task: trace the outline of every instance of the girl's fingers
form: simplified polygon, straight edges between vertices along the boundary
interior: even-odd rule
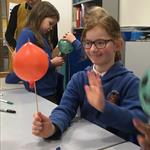
[[[90,94],[89,87],[90,86],[86,85],[85,84],[84,89],[86,93],[87,97],[89,97],[89,92]]]
[[[89,86],[97,84],[96,83],[96,77],[94,72],[90,71],[91,72],[87,72],[87,74],[89,82]]]
[[[145,140],[143,136],[138,135],[137,138],[139,145],[143,147],[144,146],[144,142]]]
[[[34,120],[33,123],[34,126],[42,126],[42,122],[41,122]]]
[[[42,126],[38,126],[32,125],[32,130],[36,130],[40,131],[44,128]]]
[[[143,134],[145,134],[147,132],[147,128],[146,124],[137,119],[133,119],[133,123],[134,125],[137,129],[138,130]]]
[[[33,130],[32,128],[32,134],[37,135],[35,136],[39,136],[41,132],[39,131],[41,130]]]

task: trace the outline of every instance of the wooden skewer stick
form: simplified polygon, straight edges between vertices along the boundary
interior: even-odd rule
[[[35,94],[36,98],[36,109],[38,113],[39,111],[38,100],[37,96],[36,83],[34,83]]]
[[[2,89],[3,90],[2,78],[0,78],[0,99],[2,99],[3,95]]]
[[[13,56],[13,52],[16,51],[11,47],[8,45],[7,46],[9,51]]]

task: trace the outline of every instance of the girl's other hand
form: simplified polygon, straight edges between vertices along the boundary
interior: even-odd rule
[[[33,118],[32,129],[32,134],[43,138],[47,138],[51,136],[55,133],[55,127],[52,123],[50,119],[41,113],[39,112],[35,114],[34,114]]]

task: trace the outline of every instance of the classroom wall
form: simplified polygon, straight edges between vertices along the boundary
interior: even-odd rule
[[[119,9],[119,17],[120,25],[123,26],[150,26],[150,0],[120,0]]]
[[[123,26],[135,26],[137,27],[142,26],[146,27],[149,26],[150,28],[150,16],[150,0],[120,0],[119,9],[119,17],[120,25]],[[125,43],[125,65],[128,69],[133,71],[137,76],[141,78],[142,77],[144,72],[149,68],[150,68],[149,58],[150,54],[150,41],[131,41]]]
[[[121,26],[150,26],[150,19],[147,17],[150,16],[150,0],[122,0],[120,1],[119,2],[119,22]],[[55,5],[58,10],[60,13],[60,21],[58,25],[59,27],[59,38],[61,38],[65,32],[71,31],[72,27],[72,0],[45,0],[48,1],[54,5]],[[104,4],[106,3],[105,1]],[[108,8],[108,5],[107,6]]]
[[[62,37],[66,32],[70,32],[72,28],[72,0],[46,0],[44,1],[48,1],[54,5],[58,10],[60,14],[60,20],[58,24],[58,26],[59,38],[63,38]]]
[[[134,42],[126,42],[125,48],[126,46],[125,55],[125,65],[128,69],[133,71],[137,76],[141,78],[146,70],[149,69],[150,69],[149,56],[150,58],[150,42],[138,41]]]

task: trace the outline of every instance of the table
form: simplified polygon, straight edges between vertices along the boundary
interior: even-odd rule
[[[121,144],[108,148],[104,149],[106,150],[140,150],[140,147],[130,142],[126,142]]]
[[[3,88],[1,89],[0,90],[4,90],[13,89],[19,89],[17,88],[21,89],[19,88],[24,88],[24,85],[22,84],[9,84],[5,83],[5,78],[0,78],[0,85],[1,87],[0,88]]]
[[[102,149],[110,147],[116,144],[119,144],[125,142],[124,140],[102,128],[98,126],[83,119],[76,118],[73,122],[71,126],[64,133],[60,140],[45,140],[41,138],[35,136],[31,134],[32,126],[32,118],[33,114],[36,110],[35,98],[35,94],[29,92],[24,89],[15,89],[13,90],[6,90],[4,94],[4,98],[10,101],[14,102],[14,105],[10,105],[1,102],[0,105],[1,108],[7,108],[16,110],[16,114],[12,114],[3,112],[0,112],[0,130],[1,128],[0,136],[1,134],[0,143],[0,149],[3,150],[56,150],[56,147],[60,146],[62,150],[91,150]],[[39,109],[43,114],[49,115],[52,110],[56,105],[43,98],[38,96],[39,105]]]

